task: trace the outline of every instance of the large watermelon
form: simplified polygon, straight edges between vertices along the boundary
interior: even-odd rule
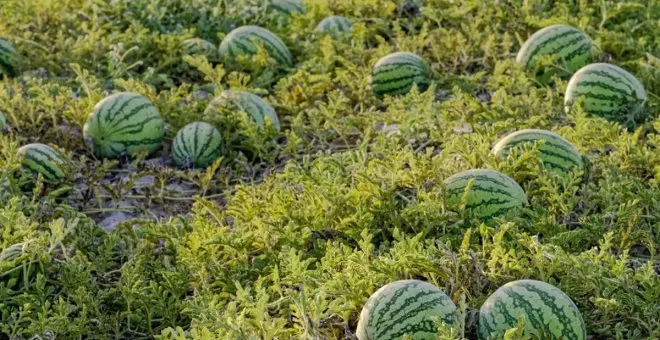
[[[584,98],[584,109],[587,114],[604,118],[610,120],[617,121],[626,126],[632,127],[643,117],[643,109],[647,96],[643,86],[633,75],[617,66],[605,63],[596,63],[584,67],[574,74],[568,84],[565,95],[565,104],[567,113],[578,98]]]
[[[172,155],[173,159],[177,165],[186,168],[204,168],[210,165],[222,155],[224,146],[221,134],[215,127],[203,122],[193,122],[179,130],[172,144]]]
[[[205,115],[212,117],[219,114],[234,114],[240,112],[246,112],[257,125],[263,128],[265,125],[265,119],[268,118],[275,128],[280,131],[280,123],[277,114],[271,105],[259,96],[245,91],[236,91],[228,90],[222,92],[219,96],[215,98],[210,102],[205,111]]]
[[[584,169],[584,165],[582,157],[575,147],[568,141],[564,138],[550,131],[533,129],[525,129],[510,134],[503,138],[493,146],[492,152],[496,155],[503,158],[507,157],[512,150],[518,147],[529,144],[540,143],[538,149],[540,158],[545,169],[551,173],[563,176],[568,174],[574,169]]]
[[[590,62],[592,55],[592,46],[590,38],[581,31],[571,26],[565,25],[552,25],[538,31],[534,34],[523,44],[516,57],[516,61],[526,69],[531,71],[535,69],[538,57],[543,56],[551,56],[555,57],[560,66],[571,74]],[[544,82],[550,79],[554,71],[547,69],[538,69],[537,77]]]
[[[6,120],[4,115],[1,111],[0,114],[0,132],[4,131],[6,127]]]
[[[323,19],[317,26],[315,30],[319,33],[330,33],[333,37],[338,38],[343,34],[348,35],[352,28],[352,22],[350,19],[340,16],[330,16]]]
[[[375,94],[379,96],[388,95],[399,95],[408,93],[415,84],[421,92],[428,87],[430,80],[430,69],[424,60],[420,57],[412,53],[406,52],[396,52],[380,59],[375,65],[372,71],[370,82],[372,88]]]
[[[203,55],[210,59],[215,58],[218,53],[218,48],[212,43],[206,40],[198,38],[191,38],[193,39],[188,39],[182,42],[182,47],[184,54],[193,56],[198,55]]]
[[[220,57],[229,60],[234,60],[237,56],[254,54],[258,52],[258,44],[262,45],[271,57],[279,63],[291,67],[293,64],[293,57],[288,48],[281,39],[271,32],[261,27],[251,25],[242,27],[232,30],[223,40],[219,49]]]
[[[18,155],[24,168],[36,174],[41,174],[46,182],[57,182],[63,180],[66,176],[65,168],[68,161],[65,156],[51,147],[50,146],[38,143],[34,143],[23,146],[18,149]]]
[[[132,155],[142,152],[152,153],[159,149],[165,134],[165,124],[156,107],[144,96],[134,93],[122,92],[107,97],[99,102],[94,108],[84,125],[83,132],[85,143],[97,157],[110,158],[115,158],[125,154]]]
[[[571,299],[559,289],[547,283],[533,280],[520,280],[505,284],[494,292],[484,303],[480,310],[479,318],[478,335],[480,340],[495,339],[501,339],[506,330],[516,327],[519,316],[525,316],[525,330],[531,334],[536,334],[538,339],[577,340],[586,340],[586,328],[580,312]]]
[[[11,77],[16,75],[18,71],[18,63],[20,59],[18,52],[14,48],[10,43],[5,40],[0,39],[0,76],[5,74]]]
[[[454,323],[456,315],[456,307],[449,297],[440,289],[429,283],[417,280],[403,280],[390,283],[382,287],[371,296],[362,310],[357,327],[357,337],[361,340],[392,340],[403,339],[405,334],[414,340],[429,340],[436,339],[438,327],[437,322],[442,322],[450,326]]]
[[[477,218],[486,221],[504,215],[512,210],[518,209],[528,204],[527,196],[521,187],[510,177],[494,170],[484,169],[474,169],[465,171],[454,175],[446,179],[444,182],[447,192],[447,201],[450,207],[456,209],[461,204],[469,183],[472,181],[472,185],[467,195],[467,200],[465,210],[468,218]]]
[[[287,15],[291,15],[295,13],[304,13],[305,11],[304,6],[301,0],[271,0],[270,7],[274,10]]]

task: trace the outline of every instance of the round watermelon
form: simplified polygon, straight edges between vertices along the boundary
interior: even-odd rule
[[[361,340],[395,340],[402,339],[407,336],[414,340],[429,340],[436,339],[438,327],[437,321],[453,326],[456,316],[456,307],[452,301],[442,290],[427,282],[416,280],[403,280],[390,283],[377,290],[368,300],[361,312],[357,328],[357,337]]]
[[[469,183],[472,183],[467,196],[465,211],[468,218],[477,218],[488,222],[494,218],[502,216],[510,211],[518,209],[528,204],[527,196],[521,187],[510,177],[494,170],[484,169],[474,169],[465,171],[454,175],[446,179],[444,182],[447,192],[447,202],[450,208],[454,209],[458,209],[463,202]]]
[[[305,11],[303,4],[301,0],[272,0],[269,7],[276,11],[289,16],[295,13],[303,14]]]
[[[47,145],[38,143],[34,143],[23,146],[19,148],[17,153],[22,163],[22,167],[36,174],[41,174],[46,182],[57,182],[66,178],[65,168],[68,163],[67,159],[64,155]]]
[[[398,52],[386,56],[380,59],[375,65],[372,71],[370,82],[372,89],[376,95],[381,96],[388,95],[392,96],[406,94],[415,86],[422,92],[429,86],[431,73],[429,68],[425,61],[420,57],[412,53],[406,52]]]
[[[107,97],[99,102],[94,108],[84,125],[83,132],[85,143],[88,147],[97,157],[108,158],[116,158],[126,154],[131,156],[144,151],[150,154],[158,150],[165,135],[165,124],[156,107],[144,96],[134,93],[122,92]]]
[[[193,39],[188,39],[182,42],[182,47],[184,54],[193,56],[200,55],[206,56],[207,58],[211,59],[216,57],[218,53],[218,48],[212,43],[206,40],[197,38],[191,38]]]
[[[254,123],[263,128],[265,124],[266,119],[270,120],[271,124],[280,132],[280,123],[277,114],[271,105],[259,96],[245,91],[236,91],[228,90],[222,92],[219,96],[213,99],[206,108],[205,113],[209,118],[219,114],[235,114],[240,112],[244,112],[248,114]]]
[[[288,66],[293,66],[293,57],[288,48],[281,39],[271,32],[261,27],[251,25],[242,27],[232,30],[223,40],[219,49],[219,53],[221,58],[229,60],[233,60],[240,55],[251,55],[258,53],[258,45],[262,45],[271,57],[280,64]]]
[[[479,340],[496,339],[501,339],[507,330],[516,327],[520,315],[525,317],[525,330],[530,334],[535,334],[537,339],[576,340],[583,340],[587,338],[585,325],[581,313],[571,299],[559,289],[547,283],[533,280],[520,280],[505,284],[494,292],[484,303],[480,309],[478,331]]]
[[[172,156],[175,163],[179,166],[185,168],[204,168],[210,165],[214,162],[222,155],[224,146],[221,134],[215,127],[203,122],[194,122],[187,125],[178,131],[172,145]]]
[[[638,121],[643,118],[643,110],[647,97],[644,87],[632,74],[615,65],[604,63],[596,63],[584,67],[574,74],[568,84],[565,95],[565,103],[566,111],[569,112],[574,103],[580,98],[584,98],[584,110],[588,115],[595,116],[618,122],[628,127],[634,127]]]
[[[340,16],[330,16],[323,19],[316,27],[315,31],[319,33],[327,33],[331,34],[334,38],[338,38],[342,35],[348,35],[352,28],[352,22],[350,19]]]
[[[20,58],[18,53],[10,43],[5,40],[0,39],[0,75],[6,75],[12,77],[17,75],[18,71],[18,65]]]
[[[537,69],[536,62],[540,56],[551,56],[555,58],[559,65],[571,74],[589,63],[592,57],[592,46],[591,39],[581,31],[571,26],[565,25],[553,25],[542,29],[533,34],[522,46],[517,55],[516,60],[522,66],[529,71],[536,69],[538,79],[543,82],[548,81],[553,74],[553,70],[545,69]]]
[[[562,176],[569,174],[572,170],[577,169],[584,170],[584,165],[581,154],[577,150],[571,143],[564,138],[550,131],[534,129],[525,129],[510,134],[498,141],[492,149],[492,153],[499,157],[505,158],[515,149],[529,144],[539,143],[538,150],[540,158],[545,169],[550,173]]]

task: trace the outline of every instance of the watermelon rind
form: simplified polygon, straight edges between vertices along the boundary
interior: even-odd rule
[[[36,174],[41,174],[46,182],[59,182],[66,178],[65,167],[68,162],[67,158],[64,155],[53,148],[47,145],[39,143],[33,143],[25,145],[18,149],[17,153],[23,167],[24,168]]]
[[[1,132],[5,130],[7,126],[6,121],[6,119],[3,113],[1,111],[0,114],[0,132]]]
[[[265,127],[267,117],[278,132],[281,128],[280,123],[276,112],[270,104],[258,95],[245,91],[226,90],[209,103],[205,111],[206,117],[213,117],[218,114],[236,114],[240,112],[244,112],[248,114],[253,122],[261,128]]]
[[[83,129],[84,142],[97,157],[104,158],[117,158],[125,155],[132,156],[144,152],[151,154],[160,148],[165,135],[165,124],[158,110],[149,99],[137,93],[121,92],[109,96],[98,102],[88,117]]]
[[[317,26],[315,30],[318,33],[327,33],[331,34],[335,38],[339,38],[343,34],[348,35],[352,28],[352,21],[346,17],[338,16],[330,16],[323,19]]]
[[[465,208],[466,217],[480,219],[484,221],[492,221],[494,218],[503,216],[512,211],[519,209],[528,204],[528,200],[526,194],[517,182],[509,176],[493,170],[487,169],[474,169],[461,172],[445,179],[444,183],[446,187],[447,203],[451,209],[458,209],[462,203],[466,203]],[[467,201],[463,202],[469,183],[473,183],[467,193]]]
[[[293,57],[290,51],[286,45],[280,38],[270,31],[258,26],[250,25],[234,29],[224,38],[219,48],[219,53],[221,58],[231,61],[235,60],[240,55],[252,55],[258,52],[258,44],[262,45],[271,57],[279,63],[290,67],[293,66]]]
[[[573,301],[561,290],[545,282],[533,280],[519,280],[505,284],[495,291],[482,305],[479,313],[478,336],[480,340],[502,339],[506,331],[517,326],[519,317],[524,316],[525,322],[525,329],[528,334],[535,334],[539,339],[566,340],[583,340],[587,338],[585,325],[581,313]]]
[[[193,56],[200,55],[205,56],[210,59],[216,58],[218,53],[218,48],[212,43],[206,40],[198,38],[193,38],[182,41],[182,47],[184,54]]]
[[[305,10],[304,6],[301,0],[272,0],[269,7],[276,11],[289,16],[295,13],[304,14]]]
[[[527,145],[538,143],[538,147],[539,157],[545,169],[550,173],[562,176],[566,176],[575,169],[584,170],[584,163],[581,155],[577,149],[567,140],[563,137],[551,131],[536,129],[523,129],[507,135],[498,141],[492,149],[492,153],[498,157],[505,158],[515,149]]]
[[[426,62],[416,54],[408,52],[396,52],[379,59],[373,68],[369,82],[374,93],[378,96],[390,95],[391,96],[407,94],[415,84],[420,91],[424,91],[428,86],[430,82],[430,70]]]
[[[0,39],[0,76],[5,75],[12,77],[16,76],[18,72],[18,63],[20,59],[18,53],[14,47],[7,41],[3,39]]]
[[[430,283],[418,280],[401,280],[392,282],[378,289],[368,300],[362,310],[359,319],[356,334],[359,340],[395,340],[402,339],[407,336],[414,340],[431,340],[437,338],[438,322],[451,326],[455,323],[456,315],[456,306],[444,292]]]
[[[218,159],[223,153],[224,144],[220,132],[214,127],[204,122],[194,122],[187,125],[177,132],[172,145],[172,157],[176,165],[185,168],[204,168],[210,165]]]
[[[617,122],[627,127],[633,127],[644,118],[644,106],[647,100],[647,95],[643,86],[638,79],[627,71],[615,65],[606,63],[594,63],[582,68],[572,76],[567,86],[564,101],[566,112],[570,112],[573,105],[580,98],[584,98],[584,112],[591,116],[598,117]]]

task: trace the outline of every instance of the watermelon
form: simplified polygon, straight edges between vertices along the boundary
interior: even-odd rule
[[[3,113],[1,111],[0,114],[0,132],[5,130],[6,126],[6,119]]]
[[[386,56],[380,59],[375,65],[372,71],[370,82],[372,88],[376,95],[380,96],[389,95],[400,95],[408,93],[415,84],[421,92],[428,87],[430,80],[430,69],[424,60],[420,57],[412,53],[406,52],[398,52]]]
[[[19,54],[10,43],[5,40],[0,39],[0,76],[4,74],[11,77],[15,76],[18,72]]]
[[[266,118],[270,120],[271,124],[275,127],[277,131],[280,131],[280,123],[277,114],[271,105],[259,96],[245,91],[236,91],[228,90],[222,92],[219,96],[215,98],[210,102],[205,111],[205,115],[212,117],[218,114],[222,114],[244,112],[248,114],[254,123],[256,123],[261,128],[265,127],[265,122]]]
[[[206,40],[197,38],[191,38],[193,39],[188,39],[182,42],[182,47],[184,54],[193,56],[198,55],[203,55],[209,58],[214,58],[217,56],[218,50],[216,46],[212,43]]]
[[[465,171],[454,175],[446,179],[444,182],[447,192],[447,201],[450,208],[457,208],[463,203],[463,199],[469,183],[472,181],[472,185],[467,196],[465,211],[468,218],[477,218],[485,221],[489,221],[496,217],[500,217],[513,210],[518,209],[528,204],[527,196],[521,187],[510,177],[494,170],[484,169],[474,169]]]
[[[271,8],[276,11],[286,15],[292,15],[295,13],[299,13],[301,14],[305,12],[303,4],[301,0],[272,0],[270,4]]]
[[[456,316],[456,307],[452,301],[442,290],[427,282],[416,280],[402,280],[390,283],[380,288],[369,298],[360,315],[357,328],[357,337],[361,340],[389,340],[402,339],[406,335],[415,340],[436,339],[438,327],[437,321],[453,326]]]
[[[123,92],[108,96],[97,104],[88,118],[83,129],[83,135],[87,146],[97,157],[106,158],[116,158],[126,154],[131,156],[141,152],[153,153],[160,148],[165,134],[165,125],[157,108],[144,96],[134,93]]]
[[[258,52],[258,44],[263,46],[271,57],[280,64],[291,67],[293,64],[293,57],[288,48],[281,39],[271,32],[263,28],[256,26],[250,25],[235,29],[228,34],[223,40],[219,49],[220,57],[227,60],[233,60],[240,55],[250,55]]]
[[[550,173],[562,176],[569,174],[574,169],[584,169],[584,165],[582,157],[575,147],[568,141],[564,138],[550,131],[533,129],[525,129],[510,134],[498,141],[492,149],[492,153],[499,157],[506,158],[513,149],[528,144],[541,143],[538,147],[539,155],[544,168]]]
[[[315,31],[319,33],[330,33],[334,38],[338,38],[341,34],[347,35],[351,30],[352,26],[352,22],[350,19],[340,16],[330,16],[323,19],[316,27]]]
[[[17,153],[22,163],[22,167],[36,174],[41,174],[46,182],[57,182],[62,180],[66,177],[65,172],[68,161],[65,156],[51,147],[50,146],[38,143],[34,143],[23,146],[19,148]]]
[[[631,74],[617,66],[605,63],[596,63],[584,67],[574,74],[568,84],[565,95],[565,108],[568,113],[573,105],[579,98],[584,98],[584,110],[589,115],[599,117],[618,122],[628,127],[632,127],[643,118],[643,108],[647,98],[644,88],[640,82]]]
[[[502,338],[506,330],[516,327],[519,316],[525,316],[525,330],[530,334],[535,334],[540,339],[583,340],[587,338],[585,325],[580,312],[571,299],[559,289],[547,283],[534,280],[520,280],[507,283],[495,291],[484,303],[480,309],[478,331],[478,336],[481,340]]]
[[[592,44],[590,38],[583,32],[571,26],[565,25],[553,25],[542,29],[533,34],[522,46],[517,55],[516,60],[522,67],[529,71],[536,69],[538,79],[543,82],[549,80],[553,73],[550,69],[537,69],[536,61],[541,56],[551,56],[556,58],[556,62],[563,68],[571,74],[589,63],[592,57]]]
[[[178,131],[172,145],[172,156],[174,161],[178,166],[186,168],[204,168],[210,165],[222,155],[223,151],[223,142],[222,137],[216,128],[204,122],[194,122],[187,125]]]

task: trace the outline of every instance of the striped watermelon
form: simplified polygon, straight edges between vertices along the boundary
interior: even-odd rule
[[[522,46],[517,55],[516,61],[528,71],[535,70],[537,58],[541,56],[551,56],[555,57],[560,66],[566,70],[571,74],[590,62],[592,55],[592,44],[590,38],[581,31],[571,26],[565,25],[553,25],[542,29],[533,34]],[[545,82],[549,80],[553,73],[550,69],[538,69],[537,77],[540,81]]]
[[[442,322],[452,326],[456,316],[456,307],[452,301],[442,290],[427,282],[416,280],[402,280],[390,283],[382,287],[371,296],[362,310],[357,327],[357,337],[361,340],[388,340],[403,339],[405,334],[414,340],[436,339],[438,327],[437,322]]]
[[[173,142],[172,149],[172,156],[176,165],[186,168],[204,168],[210,165],[222,155],[223,151],[223,142],[222,137],[216,128],[204,122],[193,122],[179,130]]]
[[[0,132],[5,130],[6,126],[6,119],[3,113],[1,111],[0,114]]]
[[[83,132],[86,144],[97,157],[108,158],[116,158],[125,154],[132,155],[142,152],[152,153],[159,149],[165,134],[165,124],[156,107],[144,96],[134,93],[123,92],[108,96],[96,105],[84,125]]]
[[[245,91],[234,91],[228,90],[222,92],[219,96],[213,99],[209,104],[205,111],[205,115],[212,117],[218,114],[234,114],[238,112],[246,112],[257,125],[261,127],[265,127],[265,121],[267,117],[278,132],[280,129],[280,123],[277,114],[271,105],[259,96]]]
[[[485,221],[489,221],[496,217],[502,216],[512,210],[520,208],[528,203],[526,194],[523,190],[512,178],[494,170],[484,169],[477,169],[473,170],[468,170],[454,175],[446,179],[444,183],[446,187],[448,198],[447,200],[450,208],[458,208],[460,204],[464,203],[463,199],[469,183],[473,182],[468,194],[465,209],[466,213],[469,218],[478,218]]]
[[[65,172],[68,161],[65,156],[51,147],[50,146],[38,143],[34,143],[23,146],[19,148],[17,153],[21,161],[24,168],[36,174],[41,174],[46,182],[57,182],[62,180],[66,177]]]
[[[547,283],[533,280],[520,280],[505,284],[494,292],[484,303],[480,310],[478,332],[479,339],[483,340],[490,339],[501,339],[506,330],[516,327],[518,319],[522,314],[525,318],[525,329],[530,334],[537,334],[539,339],[583,340],[587,338],[585,325],[580,312],[571,299],[559,289]]]
[[[352,22],[350,19],[340,16],[330,16],[323,19],[318,25],[315,30],[319,33],[330,33],[333,37],[338,38],[341,34],[347,35],[351,30],[352,26]]]
[[[424,60],[420,57],[412,53],[406,52],[397,52],[384,57],[379,60],[373,68],[370,83],[375,94],[379,96],[388,95],[400,95],[408,93],[415,84],[421,92],[428,87],[430,80],[430,70]]]
[[[23,242],[19,243],[16,243],[4,249],[0,254],[0,282],[6,287],[15,290],[26,287],[20,284],[27,282],[28,284],[36,276],[38,264],[37,263],[33,263],[31,258],[25,256],[28,252],[28,242]]]
[[[303,4],[301,0],[271,0],[270,7],[274,10],[287,15],[292,15],[295,13],[299,13],[301,14],[305,12]]]
[[[626,126],[632,127],[643,117],[643,109],[647,96],[642,85],[633,75],[617,66],[605,63],[596,63],[584,67],[574,74],[568,84],[565,95],[565,104],[567,113],[578,98],[584,97],[584,109],[587,114],[604,118],[610,120],[617,121]]]
[[[17,75],[18,71],[18,64],[20,57],[18,53],[10,43],[5,40],[0,39],[0,75],[6,74],[11,77]]]
[[[251,25],[242,27],[232,30],[223,40],[219,49],[220,57],[229,60],[234,60],[237,56],[254,54],[258,52],[258,44],[263,46],[272,58],[279,63],[290,67],[293,66],[293,57],[288,48],[281,39],[271,32],[261,27]]]
[[[493,154],[503,158],[507,157],[511,150],[526,144],[534,144],[536,141],[541,143],[538,148],[539,154],[544,167],[548,172],[562,176],[568,174],[574,169],[584,169],[584,165],[582,157],[575,147],[568,141],[564,138],[550,131],[533,129],[525,129],[509,134],[496,143],[492,150]]]
[[[182,42],[182,47],[184,54],[189,55],[203,55],[209,58],[214,58],[217,56],[218,50],[216,46],[212,43],[206,40],[197,38],[191,38],[193,39],[188,39]]]

